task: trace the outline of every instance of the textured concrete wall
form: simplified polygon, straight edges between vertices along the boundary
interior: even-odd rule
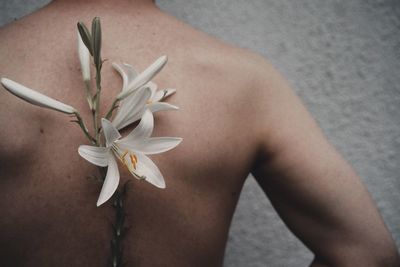
[[[327,1],[313,0],[211,0],[207,1],[189,0],[160,0],[156,3],[165,11],[202,30],[226,41],[258,52],[266,56],[289,80],[323,130],[328,138],[352,165],[363,179],[374,198],[399,247],[400,246],[400,80],[400,0],[331,0]],[[232,226],[226,253],[225,267],[292,266],[305,266],[311,261],[312,255],[285,227],[256,183],[251,177],[245,185]],[[4,1],[0,2],[0,25],[21,16],[48,2],[48,0],[30,1],[29,6],[20,1]]]

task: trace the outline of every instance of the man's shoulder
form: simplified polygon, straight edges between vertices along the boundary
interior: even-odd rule
[[[219,40],[209,41],[209,46],[206,48],[197,49],[198,52],[194,54],[194,66],[200,72],[207,75],[211,79],[215,79],[225,85],[221,88],[224,88],[231,94],[235,94],[239,97],[238,101],[246,101],[246,104],[250,104],[253,108],[252,112],[259,113],[265,111],[265,105],[274,105],[272,96],[276,99],[284,94],[288,93],[293,94],[294,92],[285,78],[269,61],[265,56],[257,52],[230,44],[224,42]]]
[[[275,69],[269,62],[267,58],[260,53],[225,42],[208,35],[202,35],[199,39],[203,42],[191,42],[187,44],[190,48],[191,52],[184,61],[187,62],[188,70],[193,70],[194,73],[200,74],[202,78],[219,84],[218,88],[226,88],[231,94],[235,93],[240,94],[244,93],[248,96],[253,96],[255,97],[267,89],[269,83],[273,80],[281,78]]]
[[[195,46],[196,53],[192,54],[196,63],[215,70],[220,74],[224,74],[231,75],[239,72],[238,78],[254,80],[259,80],[264,74],[272,68],[267,59],[262,55],[249,49],[240,47],[211,37],[205,43],[206,46]]]

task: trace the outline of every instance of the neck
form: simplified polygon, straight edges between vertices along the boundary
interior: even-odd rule
[[[126,4],[136,5],[134,4],[143,4],[154,5],[156,1],[152,0],[54,0],[53,3],[68,3],[77,5],[94,4],[103,5],[107,4],[111,5]]]
[[[103,18],[119,18],[125,15],[133,16],[135,17],[148,14],[148,11],[153,12],[160,9],[155,4],[154,0],[54,0],[48,7],[52,13],[57,15],[59,17],[82,20],[88,22],[88,20],[96,16]]]
[[[155,0],[54,0],[50,5],[57,6],[68,7],[72,7],[76,9],[86,8],[103,9],[113,9],[115,10],[119,8],[137,8],[156,7]]]

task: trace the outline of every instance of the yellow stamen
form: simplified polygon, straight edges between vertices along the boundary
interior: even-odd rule
[[[135,177],[140,180],[145,180],[147,176],[139,175],[136,171],[138,161],[137,156],[133,153],[129,153],[128,149],[127,151],[126,149],[121,155],[119,152],[119,148],[115,145],[113,143],[113,150],[115,151],[119,158],[122,162]],[[130,163],[128,161],[127,163],[126,156],[129,155]]]
[[[137,159],[136,155],[132,153],[131,155],[130,153],[130,159],[134,169],[136,170],[137,160]]]
[[[124,165],[126,165],[126,162],[125,157],[128,153],[128,151],[125,151],[120,157],[121,160]]]

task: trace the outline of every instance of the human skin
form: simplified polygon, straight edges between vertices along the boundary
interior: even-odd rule
[[[155,136],[182,136],[184,140],[176,149],[152,157],[166,179],[167,188],[162,190],[142,181],[136,180],[120,165],[122,183],[130,180],[126,198],[127,224],[130,228],[124,242],[126,261],[133,266],[221,266],[230,222],[243,184],[249,173],[253,174],[286,224],[316,256],[312,266],[400,266],[399,259],[393,242],[369,194],[353,169],[327,141],[322,132],[300,100],[286,82],[262,56],[224,43],[194,29],[161,11],[149,0],[121,1],[57,1],[31,15],[0,29],[0,76],[12,79],[77,108],[87,122],[91,122],[85,100],[76,48],[76,23],[81,20],[88,24],[95,15],[101,18],[103,33],[103,58],[110,59],[104,63],[102,78],[102,106],[104,112],[121,88],[121,79],[111,66],[111,62],[127,62],[142,70],[159,56],[166,54],[169,58],[167,65],[154,80],[161,88],[174,87],[178,92],[166,101],[180,107],[179,111],[160,112],[155,115]],[[0,90],[0,170],[1,174],[0,185],[0,266],[104,266],[108,256],[113,214],[109,202],[98,208],[95,204],[102,185],[86,177],[98,173],[95,167],[78,156],[77,146],[87,143],[81,131],[66,115],[33,106],[19,100],[4,90]]]

